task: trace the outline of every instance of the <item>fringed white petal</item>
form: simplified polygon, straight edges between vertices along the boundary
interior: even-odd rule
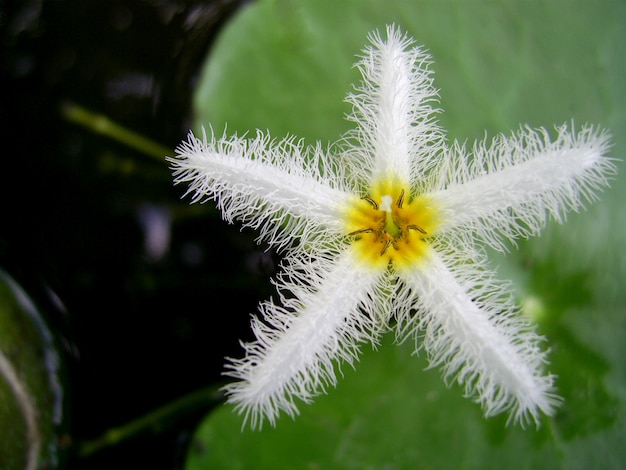
[[[343,170],[332,163],[333,159],[325,156],[320,147],[305,148],[301,141],[288,138],[278,142],[272,141],[268,135],[258,132],[255,138],[225,137],[218,139],[211,133],[209,138],[203,130],[203,139],[198,139],[190,132],[188,139],[177,148],[177,157],[168,159],[172,166],[176,183],[186,183],[193,202],[215,200],[224,217],[228,222],[239,221],[259,232],[259,238],[281,249],[295,240],[302,242],[317,238],[322,234],[327,238],[329,233],[339,236],[343,235],[342,211],[349,200],[354,197],[343,189]]]
[[[345,152],[359,173],[363,184],[371,184],[383,177],[394,175],[412,182],[422,179],[444,146],[442,133],[433,121],[436,112],[430,105],[437,102],[437,93],[433,86],[431,72],[428,68],[431,57],[418,47],[410,48],[414,42],[394,26],[388,26],[386,40],[377,33],[370,34],[371,47],[366,48],[360,61],[357,65],[363,77],[362,83],[346,99],[353,107],[353,113],[347,118],[356,123],[357,128],[346,136],[348,142],[355,142]]]
[[[414,334],[417,342],[422,339],[423,343],[417,347],[427,350],[432,368],[441,366],[447,383],[455,381],[464,386],[466,395],[481,403],[486,416],[510,412],[509,421],[525,423],[532,420],[538,425],[540,412],[551,415],[559,400],[554,393],[552,375],[543,375],[542,368],[546,360],[545,354],[540,348],[541,338],[535,334],[532,327],[518,315],[511,298],[506,292],[503,285],[494,280],[492,273],[482,268],[480,263],[460,262],[456,255],[446,260],[450,266],[433,250],[427,262],[411,271],[401,271],[399,275],[404,284],[397,292],[399,334],[403,337]]]
[[[352,365],[357,358],[359,342],[368,341],[375,342],[381,329],[388,322],[365,312],[373,312],[380,293],[377,286],[383,273],[357,269],[350,249],[335,259],[329,256],[310,259],[304,256],[290,258],[278,282],[281,306],[269,301],[260,305],[261,317],[252,319],[252,328],[257,341],[243,345],[246,356],[242,359],[229,359],[226,374],[240,380],[225,387],[229,402],[235,404],[252,428],[260,428],[266,418],[273,426],[281,410],[291,416],[298,414],[297,401],[309,402],[313,397],[336,383],[334,368],[337,362],[345,362]]]
[[[540,347],[541,339],[519,315],[505,284],[495,280],[475,242],[478,238],[498,249],[505,249],[504,240],[537,233],[550,215],[560,222],[568,210],[577,210],[606,185],[615,168],[607,154],[609,135],[587,126],[577,133],[568,126],[558,127],[556,140],[550,140],[547,131],[526,129],[511,137],[497,136],[492,143],[478,142],[469,155],[459,143],[449,150],[435,121],[437,93],[433,86],[429,56],[394,26],[387,27],[385,39],[375,32],[357,65],[364,79],[346,99],[354,107],[349,119],[357,125],[336,147],[340,154],[329,158],[319,146],[307,147],[290,137],[277,142],[259,131],[255,137],[193,137],[179,146],[176,157],[170,159],[177,183],[187,183],[193,201],[214,200],[228,222],[236,220],[259,231],[260,238],[278,248],[290,246],[282,273],[277,280],[280,303],[266,302],[260,305],[260,316],[251,322],[256,341],[244,345],[245,358],[228,360],[227,374],[239,381],[224,387],[229,399],[252,427],[260,427],[265,419],[273,425],[281,411],[295,416],[298,401],[306,402],[336,381],[335,370],[342,363],[354,364],[360,342],[376,340],[392,314],[398,318],[398,337],[423,337],[422,347],[428,352],[432,366],[442,366],[446,380],[463,384],[466,394],[476,398],[488,416],[508,411],[513,422],[539,421],[540,412],[551,415],[560,400],[554,395],[552,376],[543,372],[545,354]],[[377,187],[405,183],[408,199],[424,196],[426,217],[436,219],[436,229],[414,241],[431,245],[401,265],[374,262],[368,271],[350,244],[346,217],[359,209],[353,204],[357,197],[366,198],[375,211],[381,203],[367,198]],[[395,249],[401,231],[395,218],[381,229],[365,216],[365,223],[351,234],[376,233],[385,249]],[[403,190],[395,203],[400,212],[404,198]],[[420,231],[420,225],[411,223],[405,231]]]
[[[545,224],[548,214],[562,222],[567,210],[579,210],[585,202],[596,198],[596,192],[607,186],[615,170],[612,160],[606,156],[609,145],[609,136],[591,127],[584,127],[578,134],[566,124],[557,129],[559,135],[553,142],[545,129],[524,129],[517,136],[507,137],[501,135],[495,138],[489,148],[482,142],[476,144],[470,156],[458,144],[448,159],[442,162],[430,195],[439,203],[442,214],[440,231],[461,230],[469,234],[477,235],[493,247],[500,250],[505,248],[501,237],[511,240],[536,234]]]

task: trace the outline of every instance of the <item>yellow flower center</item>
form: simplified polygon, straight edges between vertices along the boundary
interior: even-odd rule
[[[385,179],[374,186],[368,196],[360,199],[355,199],[347,212],[346,221],[347,234],[354,237],[354,247],[360,259],[371,266],[383,268],[391,264],[398,269],[410,266],[424,260],[428,249],[425,239],[433,235],[436,228],[437,212],[432,202],[428,198],[421,196],[410,198],[405,185],[394,179]]]

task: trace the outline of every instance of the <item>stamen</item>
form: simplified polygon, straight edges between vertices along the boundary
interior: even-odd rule
[[[370,203],[376,211],[377,210],[379,209],[379,206],[377,202],[370,197],[368,196],[360,198]]]
[[[405,195],[405,191],[406,190],[402,189],[399,197],[398,198],[397,205],[398,209],[402,209],[403,204]]]
[[[426,235],[427,233],[425,230],[417,225],[412,224],[410,225],[406,225],[407,229],[410,229],[418,231],[423,234]]]
[[[430,209],[426,204],[426,200],[419,197],[412,199],[410,190],[403,189],[401,184],[395,185],[386,181],[379,186],[374,186],[372,193],[359,199],[368,202],[369,206],[365,206],[357,201],[350,214],[348,235],[369,262],[378,258],[401,265],[405,265],[420,255],[425,249],[421,240],[426,238],[433,232],[430,217]],[[415,237],[411,235],[410,231],[414,231]]]

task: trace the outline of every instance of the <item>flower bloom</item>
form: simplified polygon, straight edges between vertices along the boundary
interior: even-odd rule
[[[258,130],[255,137],[202,135],[201,140],[192,135],[177,148],[177,156],[171,159],[176,183],[187,183],[193,201],[214,200],[228,222],[238,221],[258,231],[260,239],[285,253],[281,271],[275,282],[279,300],[262,302],[251,326],[257,340],[243,345],[245,352],[243,359],[227,359],[227,375],[238,380],[224,387],[229,399],[252,427],[260,427],[266,418],[273,426],[281,410],[294,417],[299,401],[307,402],[337,382],[334,369],[338,363],[355,364],[362,342],[376,343],[382,333],[394,328],[398,339],[414,338],[417,350],[426,350],[432,367],[441,367],[447,383],[456,381],[481,404],[486,416],[508,411],[510,421],[538,421],[542,412],[550,416],[560,401],[555,392],[553,376],[543,371],[547,359],[532,325],[520,315],[506,283],[499,281],[488,267],[483,245],[504,251],[508,241],[537,234],[550,216],[561,222],[567,210],[577,210],[606,184],[616,168],[607,156],[609,135],[587,126],[577,132],[569,126],[558,127],[552,140],[546,130],[525,128],[514,134],[476,143],[469,151],[459,144],[447,145],[444,133],[434,121],[437,92],[433,87],[429,56],[394,26],[387,26],[386,38],[375,32],[357,65],[364,79],[346,99],[354,108],[349,118],[356,126],[329,150],[290,138],[278,142]]]

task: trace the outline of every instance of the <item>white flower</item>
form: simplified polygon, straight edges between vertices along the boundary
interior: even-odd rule
[[[504,250],[507,241],[536,234],[550,215],[560,222],[568,209],[577,210],[606,184],[615,167],[606,155],[608,134],[586,127],[577,133],[568,126],[559,127],[553,141],[545,130],[522,129],[517,135],[496,137],[491,143],[477,142],[469,152],[460,144],[446,145],[444,132],[434,123],[437,95],[428,66],[430,57],[394,26],[388,26],[386,39],[374,32],[358,66],[364,80],[346,100],[352,104],[355,128],[329,151],[289,138],[278,142],[261,132],[252,138],[205,135],[200,140],[191,134],[171,160],[176,183],[188,183],[193,201],[215,200],[228,223],[236,220],[260,232],[259,239],[283,250],[285,258],[276,283],[280,302],[266,301],[260,305],[260,316],[251,319],[256,341],[244,345],[245,358],[228,360],[227,375],[239,380],[225,387],[229,400],[253,427],[260,427],[266,418],[273,426],[281,410],[292,416],[298,413],[298,401],[306,402],[336,383],[335,367],[343,362],[354,365],[362,342],[376,343],[382,333],[393,327],[399,339],[414,338],[418,350],[425,349],[433,366],[441,366],[446,383],[455,381],[464,386],[466,394],[480,402],[487,417],[508,410],[511,421],[539,420],[540,412],[550,415],[560,400],[555,393],[553,376],[542,371],[547,360],[532,326],[519,315],[506,283],[499,282],[489,268],[481,244]]]

